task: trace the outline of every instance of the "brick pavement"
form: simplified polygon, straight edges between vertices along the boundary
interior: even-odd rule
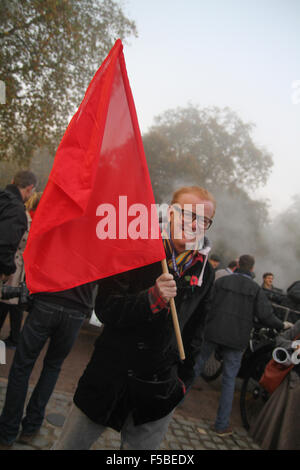
[[[208,420],[183,417],[180,413],[175,412],[164,440],[159,450],[249,450],[259,450],[259,448],[249,436],[246,430],[241,427],[234,427],[234,435],[222,438],[215,435],[210,429],[212,422]],[[62,427],[51,424],[47,419],[54,413],[61,415],[66,416],[72,403],[72,394],[54,392],[48,404],[46,412],[46,417],[39,434],[35,437],[30,446],[16,442],[11,450],[49,450],[61,433]],[[108,429],[93,445],[92,450],[118,450],[120,446],[120,438],[118,433],[110,429]],[[2,409],[6,391],[7,379],[0,379],[0,411]]]

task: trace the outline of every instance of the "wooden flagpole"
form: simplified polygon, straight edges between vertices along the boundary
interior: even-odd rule
[[[171,310],[172,317],[175,333],[179,351],[181,361],[185,359],[185,355],[181,334],[178,319],[175,302],[174,303],[174,298],[171,298],[169,302]],[[167,259],[165,259],[161,261],[163,274],[168,273],[169,273],[168,266],[166,260]]]

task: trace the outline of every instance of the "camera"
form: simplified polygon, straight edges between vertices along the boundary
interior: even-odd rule
[[[18,287],[9,286],[4,284],[0,285],[0,301],[3,300],[7,300],[13,298],[19,298],[19,305],[27,305],[29,302],[29,298],[30,294],[25,282],[21,282]]]

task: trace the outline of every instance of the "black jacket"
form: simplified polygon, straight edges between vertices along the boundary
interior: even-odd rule
[[[300,313],[296,313],[300,311],[300,281],[296,281],[290,285],[287,290],[287,294],[284,300],[281,304],[286,307],[290,309],[290,312],[288,316],[288,320],[294,323],[300,320]]]
[[[234,274],[220,278],[215,282],[213,291],[210,311],[207,315],[204,333],[204,338],[209,341],[238,350],[242,350],[246,349],[255,317],[265,326],[281,330],[284,324],[274,315],[271,303],[267,298],[260,286],[252,280],[250,273],[240,271],[236,270]]]
[[[287,296],[291,303],[292,302],[295,307],[298,307],[298,310],[300,310],[300,281],[295,281],[292,285],[288,287],[287,292]]]
[[[156,279],[162,272],[160,263],[154,264],[105,279],[99,283],[99,291],[96,300],[95,311],[98,317],[104,324],[103,332],[96,341],[94,353],[78,385],[73,401],[89,418],[98,423],[120,430],[129,413],[132,412],[135,424],[156,420],[168,414],[182,400],[184,393],[184,386],[178,375],[178,352],[171,315],[166,308],[155,314],[152,313],[148,297],[148,288],[154,285]],[[195,275],[199,277],[203,264],[199,262],[186,271],[184,276],[177,281],[177,295],[175,299],[179,323],[181,328],[186,357],[190,358],[190,343],[197,326],[203,324],[206,305],[213,282],[214,274],[208,262],[205,268],[202,287],[192,287],[187,276]],[[187,368],[191,365],[187,359]]]
[[[27,219],[24,205],[19,189],[14,185],[8,185],[5,190],[0,190],[0,274],[4,274],[9,275],[15,272],[16,268],[14,260],[15,254],[23,235],[27,229]]]
[[[281,304],[285,299],[285,295],[283,291],[283,290],[273,287],[271,288],[273,289],[267,289],[262,286],[262,288],[267,297],[270,301],[275,303],[277,304]]]

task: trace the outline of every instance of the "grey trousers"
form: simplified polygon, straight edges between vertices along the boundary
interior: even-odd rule
[[[88,450],[107,428],[107,427],[96,423],[92,421],[80,410],[73,404],[65,423],[61,435],[52,448],[52,450]],[[173,414],[173,410],[170,414],[158,420],[135,426],[131,415],[129,415],[121,431],[121,450],[156,450],[160,445],[167,430]]]

